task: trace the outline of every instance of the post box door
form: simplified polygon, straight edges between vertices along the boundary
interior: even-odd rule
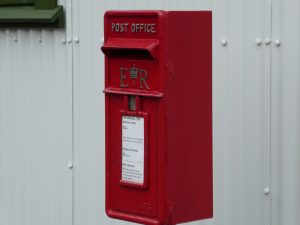
[[[156,179],[156,143],[157,99],[149,97],[138,97],[126,95],[108,95],[110,115],[111,138],[110,143],[111,148],[109,154],[111,158],[110,170],[111,174],[110,184],[113,192],[111,202],[113,208],[123,212],[152,217],[156,216],[157,205],[156,194],[157,190]],[[143,145],[133,147],[136,152],[129,152],[125,148],[131,148],[129,143],[123,138],[139,139],[143,139]],[[131,119],[138,119],[138,124],[126,126],[126,122]],[[130,102],[132,99],[136,100],[136,110],[130,110]],[[131,170],[130,166],[135,168]],[[129,134],[124,134],[125,131]],[[129,146],[123,146],[129,144]]]

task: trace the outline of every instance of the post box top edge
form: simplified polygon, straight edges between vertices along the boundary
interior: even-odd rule
[[[157,10],[108,10],[110,11],[106,11],[104,15],[106,17],[112,17],[117,16],[115,17],[122,16],[138,16],[145,17],[158,16],[156,17],[163,16],[166,12],[167,11]]]
[[[186,11],[176,11],[158,10],[109,10],[105,12],[104,16],[107,17],[112,17],[117,16],[115,17],[122,16],[139,16],[143,17],[154,16],[161,17],[170,13],[192,13],[190,12],[197,13],[207,13],[212,14],[212,11],[210,10],[202,10],[198,11],[194,10]]]

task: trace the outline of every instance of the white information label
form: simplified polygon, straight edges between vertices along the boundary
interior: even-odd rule
[[[144,118],[142,117],[126,116],[122,116],[122,181],[134,183],[143,184],[144,182]]]

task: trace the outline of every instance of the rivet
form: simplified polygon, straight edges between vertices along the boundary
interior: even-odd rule
[[[257,38],[255,41],[256,45],[260,46],[262,43],[261,39]]]
[[[221,42],[222,46],[227,46],[227,40],[226,39],[222,39]]]
[[[271,40],[267,38],[266,40],[265,38],[265,44],[268,45],[271,43]]]
[[[79,44],[77,43],[79,43],[79,38],[77,37],[74,38],[75,43]]]
[[[70,43],[68,44],[72,43],[72,39],[71,38],[67,38],[67,43]]]
[[[69,162],[67,165],[69,169],[72,169],[73,167],[73,163]]]
[[[271,194],[270,193],[270,190],[267,186],[264,190],[264,194],[267,195]]]
[[[280,46],[281,44],[280,40],[278,39],[277,38],[274,42],[275,46]]]
[[[66,39],[64,38],[61,40],[62,44],[66,44]]]

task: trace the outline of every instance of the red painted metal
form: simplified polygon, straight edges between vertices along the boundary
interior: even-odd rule
[[[106,54],[105,61],[106,137],[106,211],[109,217],[150,225],[161,224],[175,224],[213,217],[212,146],[212,17],[209,11],[193,11],[187,12],[165,11],[110,11],[105,13],[105,41],[102,51]],[[144,118],[145,123],[144,130],[145,145],[144,164],[144,184],[138,184],[122,181],[121,177],[122,167],[122,115],[136,116]],[[129,96],[135,96],[137,108],[129,110]]]

